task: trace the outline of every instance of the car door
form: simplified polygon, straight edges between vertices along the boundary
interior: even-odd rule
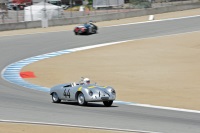
[[[77,87],[78,87],[75,82],[74,83],[68,84],[64,86],[63,87],[62,96],[62,100],[75,101],[76,100],[75,97],[77,91]]]
[[[70,90],[72,89],[71,85],[66,85],[68,86],[63,86],[63,93],[62,91],[63,95],[62,93],[62,99],[65,100],[70,100],[71,98]]]

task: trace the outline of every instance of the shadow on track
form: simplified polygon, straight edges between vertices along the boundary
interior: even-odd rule
[[[111,107],[107,107],[102,104],[104,103],[99,103],[101,102],[97,103],[87,103],[87,105],[85,106],[81,106],[79,107],[104,107],[106,108],[119,107],[117,106],[112,105]],[[77,102],[62,102],[58,104],[72,105],[75,106],[79,106],[78,104]]]

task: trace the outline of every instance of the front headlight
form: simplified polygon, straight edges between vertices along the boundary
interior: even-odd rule
[[[116,93],[114,89],[112,89],[111,92],[114,96]]]
[[[90,89],[89,94],[91,97],[93,94],[93,93]]]

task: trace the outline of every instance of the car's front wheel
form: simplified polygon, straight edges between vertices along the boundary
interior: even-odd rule
[[[106,107],[110,107],[112,105],[113,101],[103,101],[103,102]]]
[[[95,29],[93,29],[93,33],[96,34],[97,32],[97,30]]]
[[[61,101],[58,96],[56,92],[55,91],[52,95],[52,99],[53,103],[60,103]]]
[[[87,104],[87,102],[85,100],[84,94],[83,93],[79,93],[78,98],[78,104],[81,106],[83,106]]]
[[[77,33],[78,35],[82,35],[80,34],[82,33],[80,29]]]

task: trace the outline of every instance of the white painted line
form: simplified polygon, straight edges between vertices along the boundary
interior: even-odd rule
[[[172,36],[176,36],[180,35],[189,34],[193,33],[200,32],[200,30],[195,31],[182,33],[173,34],[167,35],[158,36],[152,37],[143,38],[135,39],[121,41],[115,42],[106,43],[100,44],[90,46],[78,47],[80,48],[67,49],[73,52],[81,51],[95,48],[107,46],[117,44],[129,42],[134,41],[144,40],[158,38]]]
[[[3,76],[4,72],[5,74],[5,69],[7,68],[4,68],[1,72],[1,78],[5,80]]]
[[[158,106],[146,104],[133,103],[129,102],[119,101],[114,101],[114,103],[119,104],[127,105],[134,106],[143,107],[152,108],[166,110],[178,111],[183,112],[193,113],[197,113],[200,114],[200,111],[196,110],[185,109],[177,108],[170,107]]]
[[[196,110],[183,109],[179,108],[168,107],[158,106],[151,105],[145,104],[133,104],[131,105],[137,106],[146,107],[159,109],[170,110],[183,112],[196,113],[200,114],[200,111]]]
[[[131,23],[121,24],[109,26],[103,26],[106,27],[111,27],[120,26],[131,25],[138,24],[151,23],[165,21],[176,20],[189,18],[200,17],[200,15],[196,15],[192,16],[189,16],[176,18],[172,18],[157,20],[151,21],[137,22]]]
[[[151,21],[138,22],[132,23],[120,24],[108,26],[102,26],[102,28],[106,28],[110,27],[121,26],[129,25],[138,24],[151,23],[165,21],[175,20],[182,19],[191,18],[196,17],[200,17],[200,15],[192,15],[194,16],[190,16],[175,18],[164,19]],[[31,35],[38,34],[53,33],[60,32],[73,31],[71,30],[59,30],[57,31],[46,31],[42,32],[28,33],[22,34],[8,35],[4,35],[0,36],[1,37],[17,36],[24,35]]]
[[[68,124],[53,123],[41,122],[36,122],[26,121],[10,120],[6,120],[0,119],[0,122],[14,123],[25,124],[37,124],[42,125],[57,126],[72,127],[80,128],[84,128],[97,129],[105,130],[118,131],[132,132],[143,133],[160,133],[158,132],[153,132],[149,131],[137,130],[126,129],[112,128],[105,127],[91,126],[78,125]]]

